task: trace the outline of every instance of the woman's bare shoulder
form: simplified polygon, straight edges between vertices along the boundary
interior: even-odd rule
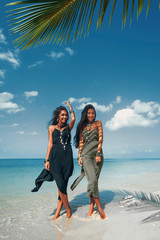
[[[56,127],[56,125],[50,125],[48,129],[49,132],[53,132],[53,131]]]
[[[102,124],[101,120],[97,120],[96,122],[97,124],[101,124],[102,126]]]

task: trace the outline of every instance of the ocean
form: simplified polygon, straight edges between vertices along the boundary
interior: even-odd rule
[[[120,208],[119,201],[125,196],[126,192],[131,193],[137,191],[143,191],[147,193],[153,193],[160,190],[159,186],[160,172],[160,158],[154,159],[135,159],[105,159],[99,181],[99,189],[101,202],[108,219],[102,220],[100,219],[96,209],[92,217],[87,217],[87,212],[89,208],[89,200],[85,193],[87,185],[85,177],[73,192],[69,188],[72,183],[80,173],[80,169],[75,158],[74,163],[74,172],[69,181],[68,188],[68,197],[72,211],[72,215],[71,219],[66,219],[65,213],[65,209],[62,209],[62,213],[58,219],[54,221],[51,220],[56,210],[57,198],[57,188],[55,182],[45,182],[37,193],[30,192],[35,187],[34,182],[36,178],[44,168],[44,159],[0,159],[0,239],[19,240],[19,239],[28,240],[39,239],[37,240],[64,239],[79,239],[88,239],[92,236],[92,239],[105,239],[109,237],[116,240],[115,232],[112,228],[113,221],[118,221],[117,213],[122,215],[123,219],[128,219],[128,213]],[[159,235],[152,239],[159,239]],[[141,228],[145,231],[146,225]],[[144,239],[140,237],[138,240]],[[147,217],[148,212],[145,213]]]

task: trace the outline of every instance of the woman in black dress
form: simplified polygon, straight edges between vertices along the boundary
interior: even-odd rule
[[[72,149],[70,143],[71,138],[70,133],[74,125],[75,119],[75,115],[70,104],[68,101],[65,102],[69,108],[71,116],[71,120],[69,124],[67,124],[68,117],[68,113],[66,108],[62,106],[59,107],[54,111],[52,120],[48,130],[49,140],[46,157],[45,164],[45,168],[36,180],[36,187],[32,191],[34,192],[38,190],[44,181],[51,181],[55,180],[57,185],[59,194],[58,201],[57,210],[52,220],[54,220],[58,218],[63,205],[65,206],[67,213],[67,218],[71,218],[71,209],[68,202],[67,191],[67,186],[69,178],[72,174],[73,170],[73,160]]]

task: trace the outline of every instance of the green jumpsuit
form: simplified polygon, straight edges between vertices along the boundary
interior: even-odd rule
[[[91,195],[92,195],[97,198],[99,197],[98,184],[98,180],[103,164],[103,155],[101,150],[102,157],[101,155],[101,162],[97,163],[96,162],[96,155],[98,147],[99,141],[99,135],[97,127],[90,131],[89,131],[85,129],[82,131],[83,141],[83,146],[81,154],[81,156],[83,164],[80,175],[74,182],[71,186],[72,191],[78,184],[82,179],[85,175],[86,176],[88,183],[87,190],[87,194],[86,192],[87,197],[91,197]]]

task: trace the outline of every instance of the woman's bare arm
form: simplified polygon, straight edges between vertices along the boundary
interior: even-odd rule
[[[99,136],[98,143],[99,141],[96,155],[96,160],[97,164],[99,162],[101,162],[101,152],[103,140],[103,129],[102,124],[100,120],[98,120],[97,123],[98,132]]]
[[[49,161],[47,161],[49,158],[50,152],[53,145],[53,139],[52,134],[55,127],[52,125],[51,125],[48,130],[48,134],[49,140],[48,144],[46,158],[45,167],[49,172]]]
[[[83,146],[83,138],[82,131],[80,131],[79,142],[79,149],[78,162],[81,167],[82,165],[82,161],[81,154]]]
[[[65,101],[65,102],[69,108],[70,109],[71,119],[70,123],[69,124],[69,128],[71,131],[73,127],[75,122],[75,115],[71,105],[68,101]]]
[[[99,136],[99,140],[98,143],[99,141],[97,152],[100,153],[102,148],[103,140],[103,130],[102,123],[99,119],[97,122],[98,126],[97,125],[98,129]]]

